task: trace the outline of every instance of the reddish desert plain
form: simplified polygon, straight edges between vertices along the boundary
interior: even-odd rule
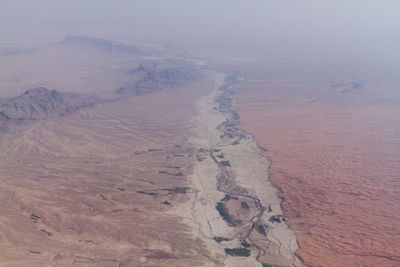
[[[400,266],[400,119],[400,84],[396,76],[376,68],[345,66],[318,66],[310,67],[287,63],[284,68],[273,63],[249,63],[245,69],[246,79],[241,83],[234,109],[238,111],[240,118],[240,128],[252,133],[258,143],[266,149],[265,154],[271,161],[269,172],[271,181],[279,188],[284,213],[288,218],[289,227],[296,232],[300,248],[296,253],[308,266]]]

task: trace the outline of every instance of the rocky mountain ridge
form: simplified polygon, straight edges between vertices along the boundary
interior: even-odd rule
[[[9,119],[43,119],[48,117],[61,116],[70,114],[82,108],[91,107],[100,101],[95,97],[69,93],[62,93],[55,90],[51,90],[41,87],[37,88],[29,89],[17,97],[0,101],[0,119],[6,120]]]
[[[138,67],[127,73],[130,75],[134,75],[138,76],[138,79],[134,85],[119,88],[116,92],[120,94],[139,94],[157,91],[168,88],[175,88],[185,83],[186,82],[193,81],[200,77],[199,73],[193,66],[186,64],[164,64],[158,65],[154,63],[141,63]]]
[[[81,36],[77,35],[79,36],[69,36],[59,43],[60,45],[79,46],[87,46],[96,48],[109,52],[113,51],[114,52],[123,52],[128,53],[141,54],[141,51],[135,46],[112,41],[103,39],[95,38],[85,36]]]

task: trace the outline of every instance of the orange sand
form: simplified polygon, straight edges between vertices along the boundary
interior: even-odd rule
[[[394,87],[387,84],[374,84],[370,82],[365,88],[343,92],[339,89],[330,87],[330,82],[335,79],[326,76],[309,79],[310,75],[292,76],[267,75],[260,71],[249,75],[239,88],[236,109],[240,115],[241,127],[252,133],[260,145],[267,149],[266,155],[272,161],[270,169],[271,180],[280,190],[283,201],[282,205],[290,227],[296,232],[300,248],[296,254],[308,265],[313,266],[400,266],[400,116],[399,97]]]

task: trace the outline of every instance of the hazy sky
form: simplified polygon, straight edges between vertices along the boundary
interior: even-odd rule
[[[0,43],[26,42],[59,39],[69,34],[118,39],[130,39],[171,42],[191,48],[234,56],[266,56],[310,58],[375,58],[400,59],[399,49],[400,45],[400,1],[396,0],[291,0],[197,0],[102,0],[0,0]]]

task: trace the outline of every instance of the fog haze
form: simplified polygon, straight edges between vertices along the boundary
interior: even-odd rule
[[[2,1],[0,11],[0,32],[3,43],[7,43],[61,39],[68,35],[86,35],[104,38],[170,42],[200,52],[206,55],[288,58],[306,60],[330,60],[383,59],[388,60],[399,59],[400,55],[397,48],[400,44],[400,19],[397,12],[400,8],[399,1],[321,1],[310,0],[300,1],[208,1],[183,1],[179,0],[167,1],[74,1],[41,1]]]

